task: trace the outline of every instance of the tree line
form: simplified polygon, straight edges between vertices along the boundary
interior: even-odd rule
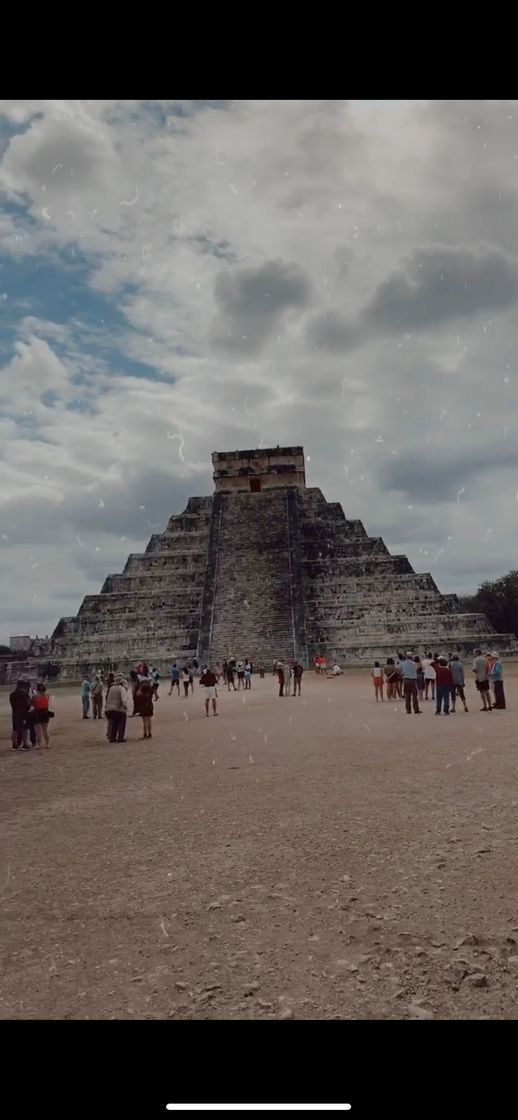
[[[462,612],[483,612],[498,632],[503,633],[512,633],[518,637],[518,570],[514,570],[494,581],[484,581],[473,596],[458,596]]]

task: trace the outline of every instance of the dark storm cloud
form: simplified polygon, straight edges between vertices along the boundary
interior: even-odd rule
[[[304,308],[309,301],[310,287],[307,278],[298,265],[272,259],[257,268],[241,268],[229,269],[217,275],[214,285],[214,294],[218,312],[212,331],[212,339],[216,347],[224,351],[247,354],[260,352],[276,328],[283,313],[290,308]]]
[[[518,463],[518,448],[492,446],[486,447],[461,447],[457,449],[413,450],[392,459],[379,470],[379,486],[386,491],[399,491],[417,501],[434,504],[459,500],[461,496],[467,500],[475,496],[478,482],[481,476],[496,470],[516,467]]]
[[[339,312],[330,312],[316,318],[310,329],[310,337],[312,342],[317,348],[321,348],[331,353],[339,353],[353,348],[362,341],[362,333],[359,328],[340,316]]]
[[[518,271],[516,263],[510,261],[500,252],[487,248],[476,251],[463,247],[432,246],[416,249],[404,264],[379,285],[362,316],[363,323],[387,333],[431,327],[461,316],[473,315],[479,312],[504,310],[516,302],[518,295]]]
[[[335,311],[319,316],[312,325],[311,338],[316,345],[332,352],[346,351],[376,336],[385,336],[405,331],[411,333],[440,326],[450,321],[484,312],[505,311],[518,301],[518,264],[498,250],[483,246],[475,250],[463,246],[451,247],[439,245],[414,249],[408,258],[379,284],[355,323]]]

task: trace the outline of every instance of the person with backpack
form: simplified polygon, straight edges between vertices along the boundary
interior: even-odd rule
[[[16,685],[15,689],[10,693],[9,699],[12,715],[12,750],[31,748],[25,745],[25,732],[26,718],[29,712],[31,706],[31,702],[27,683],[23,680],[19,680]]]

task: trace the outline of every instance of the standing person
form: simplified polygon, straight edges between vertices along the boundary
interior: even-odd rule
[[[293,696],[301,695],[301,685],[303,672],[304,670],[302,664],[296,660],[293,664]]]
[[[489,669],[487,656],[483,656],[481,648],[474,649],[474,657],[472,670],[475,675],[475,681],[476,687],[480,694],[482,705],[481,711],[492,711],[490,692]]]
[[[191,677],[190,671],[187,664],[183,666],[182,675],[182,680],[184,692],[184,698],[188,698],[189,694],[190,685]]]
[[[236,667],[237,672],[238,684],[238,690],[244,687],[245,667],[243,661],[239,660]]]
[[[103,683],[101,674],[99,670],[91,683],[91,694],[93,710],[93,719],[102,718],[103,696]]]
[[[152,738],[152,719],[154,710],[153,703],[153,683],[149,680],[144,680],[140,683],[136,701],[136,705],[138,712],[142,719],[143,723],[143,740]]]
[[[503,666],[498,653],[496,651],[491,654],[492,662],[490,672],[490,680],[493,688],[494,698],[494,708],[501,710],[506,709],[506,702],[504,689]]]
[[[207,717],[209,717],[209,706],[212,701],[213,716],[217,716],[217,678],[211,667],[207,666],[203,670],[200,679],[200,685],[204,687],[205,691],[205,712]]]
[[[396,672],[396,679],[395,681],[397,697],[401,699],[403,696],[403,675],[401,666],[405,658],[405,654],[398,652],[394,659],[394,661]]]
[[[82,718],[85,719],[89,718],[91,684],[86,675],[82,682],[81,689],[82,711]]]
[[[259,664],[259,671],[260,679],[264,679],[265,675],[264,664],[262,661]]]
[[[158,691],[160,680],[160,674],[157,668],[151,667],[150,673],[150,677],[152,685],[152,689],[153,695],[155,700],[159,700]]]
[[[130,686],[132,701],[132,710],[131,717],[135,717],[137,715],[136,698],[139,686],[139,677],[138,666],[137,669],[131,669],[129,674]],[[107,688],[110,688],[110,683],[114,683],[108,679],[107,684]]]
[[[284,673],[285,677],[285,686],[284,695],[289,697],[291,693],[292,671],[291,666],[289,662],[287,662]]]
[[[128,704],[128,694],[123,676],[118,673],[115,679],[115,683],[111,685],[106,697],[105,708],[105,712],[109,727],[109,742],[126,743],[125,734]]]
[[[372,671],[372,675],[376,702],[384,701],[383,690],[384,679],[383,670],[380,666],[379,661],[375,661]]]
[[[425,689],[425,700],[429,700],[429,692],[431,692],[431,700],[435,700],[435,669],[433,665],[433,660],[432,653],[428,652],[423,660],[422,665],[424,673]]]
[[[9,700],[12,713],[12,749],[16,750],[20,748],[25,749],[31,749],[25,745],[25,720],[30,708],[30,700],[25,681],[19,680],[16,685],[15,689],[10,693]]]
[[[227,678],[227,688],[229,692],[231,687],[236,691],[234,676],[234,670],[233,665],[231,661],[229,661],[227,667],[226,680]]]
[[[227,676],[228,662],[226,658],[223,660],[222,667],[222,680],[224,684],[227,683]]]
[[[107,674],[106,689],[106,693],[107,695],[111,687],[115,682],[115,674],[111,671]],[[110,739],[111,731],[111,720],[105,709],[105,716],[107,721],[106,730],[106,737],[108,741]],[[135,715],[135,708],[132,714]],[[138,685],[138,678],[137,683]]]
[[[398,698],[397,685],[399,674],[394,662],[394,658],[389,657],[386,662],[385,673],[387,688],[387,700],[394,700]]]
[[[244,667],[244,684],[245,690],[251,690],[252,668],[251,663],[247,660]]]
[[[189,686],[192,694],[194,690],[194,674],[193,665],[191,659],[187,663],[187,667],[189,674]]]
[[[419,701],[422,702],[424,698],[425,682],[424,673],[421,660],[418,654],[413,658],[417,666],[417,688]]]
[[[465,694],[465,680],[464,669],[458,655],[454,654],[449,662],[449,666],[452,676],[453,683],[451,695],[452,705],[451,710],[454,714],[456,710],[456,698],[459,697],[463,704],[465,713],[468,711]]]
[[[171,695],[175,687],[177,690],[177,694],[180,695],[180,671],[178,667],[176,662],[174,662],[171,668],[171,683],[169,695]]]
[[[30,748],[35,748],[37,740],[36,726],[37,718],[37,714],[32,704],[33,699],[36,694],[36,689],[32,687],[29,681],[25,681],[25,687],[29,701],[29,709],[26,714],[24,728],[24,746]]]
[[[447,656],[443,655],[439,657],[436,669],[436,715],[441,715],[441,707],[445,715],[449,715],[449,706],[453,683],[453,676],[448,664]]]
[[[284,696],[284,689],[285,677],[284,668],[282,662],[277,661],[277,676],[279,684],[279,695],[280,697]]]
[[[48,750],[50,746],[48,727],[50,717],[49,708],[49,698],[46,692],[46,686],[42,683],[38,683],[36,692],[32,699],[32,705],[36,715],[35,725],[37,746],[36,749],[41,749],[45,746]]]
[[[406,656],[400,665],[400,673],[402,674],[403,686],[403,691],[406,713],[411,715],[412,707],[414,714],[421,714],[418,702],[417,679],[417,666],[411,652],[407,652]]]

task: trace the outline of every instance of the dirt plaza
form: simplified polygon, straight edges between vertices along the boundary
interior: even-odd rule
[[[429,701],[420,717],[406,715],[402,702],[375,705],[369,669],[331,680],[304,673],[302,698],[279,698],[273,676],[254,680],[251,694],[219,692],[219,717],[206,719],[199,685],[188,699],[169,695],[162,683],[151,742],[140,742],[141,720],[129,719],[126,745],[107,745],[104,722],[82,721],[79,687],[54,690],[51,751],[12,752],[7,689],[0,694],[1,965],[0,1012],[1,1019],[374,1019],[515,1019],[518,1005],[517,736],[518,665],[506,666],[507,710],[482,715],[472,680],[468,684],[469,712],[437,718]]]

